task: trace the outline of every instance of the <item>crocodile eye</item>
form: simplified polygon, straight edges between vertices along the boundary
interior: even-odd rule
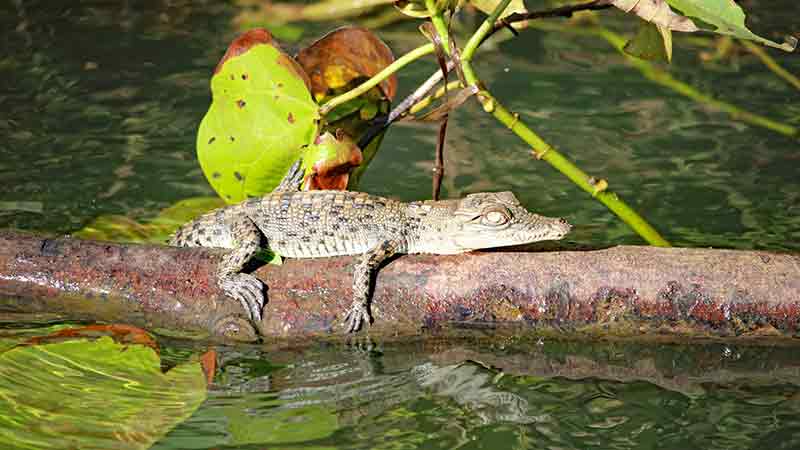
[[[485,222],[491,225],[501,225],[507,222],[509,219],[508,215],[500,211],[489,211],[484,217]]]

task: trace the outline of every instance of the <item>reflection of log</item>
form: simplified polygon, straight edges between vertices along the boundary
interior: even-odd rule
[[[531,253],[491,252],[449,256],[403,256],[389,263],[378,275],[374,298],[372,334],[417,334],[422,327],[433,328],[454,323],[464,326],[511,323],[523,328],[550,326],[557,330],[581,330],[613,334],[668,333],[714,335],[796,333],[800,325],[800,256],[762,252],[699,249],[664,249],[648,247],[617,247],[605,250]],[[253,334],[241,317],[237,302],[224,300],[210,279],[219,253],[205,250],[105,243],[70,239],[49,239],[0,231],[0,310],[26,312],[55,312],[92,320],[125,321],[147,326],[193,330],[202,329],[248,340]],[[261,267],[256,274],[269,283],[269,301],[262,326],[265,335],[288,337],[329,333],[349,303],[352,258],[331,258],[312,260],[287,260],[283,266]]]

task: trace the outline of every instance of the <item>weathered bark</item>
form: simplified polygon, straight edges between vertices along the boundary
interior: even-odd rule
[[[592,251],[516,252],[496,251],[450,256],[401,256],[380,269],[373,298],[371,335],[417,335],[422,328],[510,326],[519,331],[539,329],[625,335],[686,334],[694,336],[794,335],[800,326],[800,255],[752,251],[700,249],[672,249],[624,246]],[[125,322],[151,327],[205,332],[246,340],[256,337],[237,302],[225,298],[212,281],[219,251],[93,242],[67,238],[51,239],[5,231],[0,232],[0,310],[8,312],[53,312],[80,319]],[[263,266],[255,273],[269,285],[269,301],[259,332],[265,336],[294,337],[340,333],[339,321],[350,302],[353,258],[328,258],[312,260],[286,260],[283,266]]]

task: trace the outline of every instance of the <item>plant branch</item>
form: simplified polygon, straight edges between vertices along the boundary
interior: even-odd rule
[[[501,105],[485,88],[478,96],[485,109],[533,148],[534,156],[547,162],[584,190],[596,198],[619,217],[650,244],[658,246],[666,246],[670,245],[652,226],[614,193],[607,191],[607,182],[589,176],[568,159],[549,145],[514,114]],[[503,0],[482,24],[470,39],[461,55],[461,66],[468,84],[480,84],[477,76],[471,66],[471,60],[479,46],[491,35],[513,22],[550,17],[568,17],[579,11],[604,9],[610,7],[610,2],[603,0],[522,14],[515,13],[498,22],[498,17],[506,8],[510,0]],[[444,77],[442,71],[438,70],[433,74],[409,96],[391,111],[383,126],[387,127],[417,104],[426,101],[430,93]],[[454,61],[448,61],[447,66],[448,71],[455,67]],[[372,82],[370,88],[380,82],[382,78]],[[426,54],[433,51],[432,44],[427,44],[431,47]]]
[[[491,32],[500,15],[507,7],[511,0],[501,0],[495,8],[470,38],[466,44],[461,55],[462,70],[464,74],[467,84],[475,84],[478,80],[472,68],[470,63],[478,47],[483,41],[486,36]]]
[[[355,88],[326,102],[319,110],[320,115],[324,116],[338,106],[358,97],[376,86],[391,75],[409,63],[434,51],[434,45],[430,43],[421,46],[407,53],[382,70],[377,74]]]
[[[545,161],[599,201],[619,217],[651,245],[666,247],[671,246],[648,222],[626,204],[617,194],[607,191],[607,182],[603,180],[597,180],[584,172],[563,155],[547,143],[519,119],[518,115],[511,112],[494,99],[487,91],[483,91],[478,97],[483,103],[485,109],[532,147],[532,151],[535,157]]]
[[[501,19],[495,23],[492,30],[484,38],[484,40],[500,30],[513,23],[530,20],[557,17],[571,18],[574,13],[582,11],[607,9],[613,7],[613,5],[610,0],[595,0],[587,3],[571,5],[545,10],[522,13],[515,12]]]
[[[670,246],[669,242],[664,239],[648,222],[632,209],[614,193],[607,191],[608,183],[604,180],[597,180],[581,170],[573,163],[547,143],[519,119],[518,115],[512,113],[498,102],[486,89],[482,88],[477,97],[482,104],[485,111],[490,113],[532,147],[534,156],[547,162],[585,191],[596,198],[619,217],[635,231],[652,245],[659,246]],[[471,61],[477,48],[493,30],[499,16],[510,1],[503,0],[498,5],[470,38],[462,54],[461,63],[467,82],[471,85],[483,86],[471,66]]]

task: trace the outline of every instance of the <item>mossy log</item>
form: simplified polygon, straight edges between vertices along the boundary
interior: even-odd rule
[[[399,337],[467,328],[512,329],[514,333],[546,332],[636,336],[734,337],[739,336],[794,336],[800,327],[800,255],[759,251],[623,246],[591,251],[489,251],[450,256],[406,255],[392,260],[378,271],[373,298],[371,335]],[[258,268],[254,273],[269,286],[264,318],[255,328],[247,321],[238,303],[225,297],[215,285],[213,274],[221,253],[216,250],[98,242],[65,237],[56,239],[0,230],[0,311],[7,314],[52,314],[69,319],[130,323],[156,330],[209,333],[235,339],[288,338],[341,335],[340,321],[351,300],[352,257],[294,260]]]

